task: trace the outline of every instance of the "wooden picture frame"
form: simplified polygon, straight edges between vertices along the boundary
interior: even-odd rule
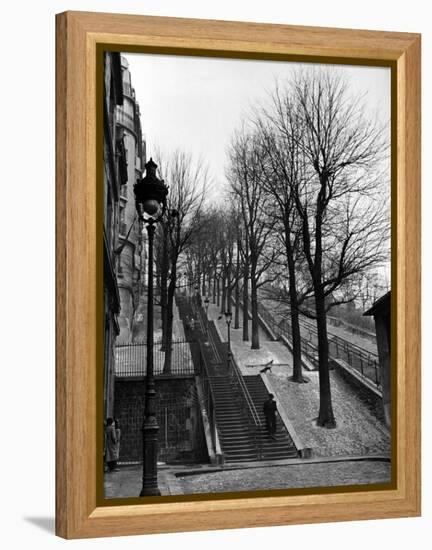
[[[410,516],[420,515],[420,36],[416,34],[308,27],[78,12],[57,14],[56,98],[57,102],[56,195],[56,342],[56,466],[56,534],[66,538],[76,538],[232,528]],[[395,394],[394,451],[395,485],[389,490],[306,491],[295,495],[226,498],[220,495],[214,499],[99,506],[97,495],[97,403],[98,365],[102,358],[100,320],[101,293],[96,280],[101,258],[97,220],[101,217],[97,184],[97,159],[101,152],[97,147],[97,53],[107,45],[121,47],[127,50],[243,58],[278,59],[381,65],[392,68],[392,87],[396,101],[392,108],[392,254],[392,273],[398,283],[392,295],[392,329],[396,339],[392,354]]]

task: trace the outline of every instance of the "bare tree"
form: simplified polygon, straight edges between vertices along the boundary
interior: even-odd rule
[[[155,251],[155,256],[156,278],[160,297],[159,299],[159,303],[161,310],[162,332],[162,349],[165,350],[165,343],[164,339],[166,334],[167,312],[168,304],[168,284],[169,262],[169,246],[168,225],[164,219],[156,228]]]
[[[289,305],[293,362],[293,373],[291,380],[298,383],[303,383],[309,380],[303,376],[302,368],[301,337],[299,319],[299,307],[306,297],[310,296],[312,289],[311,285],[298,285],[301,273],[300,264],[303,260],[301,253],[301,225],[295,201],[295,190],[304,185],[307,174],[304,157],[299,144],[303,131],[301,118],[290,97],[282,98],[277,86],[272,96],[271,109],[255,114],[254,124],[257,129],[264,155],[261,155],[263,172],[264,172],[263,185],[272,207],[276,222],[276,237],[280,245],[279,260],[275,262],[279,267],[282,281],[285,281],[284,270],[288,272],[288,285],[281,283],[266,288],[267,295],[280,303]],[[280,129],[282,124],[284,132]],[[301,292],[298,286],[302,286]]]
[[[201,160],[194,161],[190,154],[177,150],[165,159],[160,155],[158,162],[161,176],[169,186],[168,203],[168,215],[163,222],[163,235],[166,231],[167,254],[169,265],[166,271],[168,275],[166,320],[164,340],[165,354],[164,373],[171,373],[171,354],[173,330],[173,311],[175,292],[177,284],[179,259],[190,244],[194,233],[199,230],[204,210],[204,199],[206,188],[208,184],[208,172]]]
[[[250,278],[251,288],[252,336],[251,349],[259,349],[258,288],[267,281],[262,277],[273,261],[273,254],[264,254],[273,249],[269,246],[272,233],[272,222],[267,212],[268,200],[262,182],[265,175],[262,168],[262,161],[260,157],[264,153],[260,145],[259,137],[252,131],[248,131],[244,126],[234,134],[229,150],[230,163],[227,172],[227,176],[234,199],[238,202],[238,209],[240,213],[244,230],[244,235],[247,245],[248,274]]]
[[[280,120],[279,128],[288,139],[295,139],[309,169],[310,177],[294,188],[296,207],[301,220],[303,248],[314,291],[315,311],[318,333],[318,346],[320,389],[320,406],[317,424],[329,428],[336,426],[331,399],[326,311],[330,308],[346,300],[337,293],[346,280],[358,273],[365,271],[387,259],[388,251],[388,204],[383,198],[383,186],[388,183],[384,160],[388,154],[388,146],[386,128],[367,116],[362,98],[351,95],[347,82],[337,72],[323,69],[299,72],[295,74],[293,83],[286,93],[285,105],[295,104],[299,112],[302,135],[293,138],[291,129],[285,124],[285,119]]]

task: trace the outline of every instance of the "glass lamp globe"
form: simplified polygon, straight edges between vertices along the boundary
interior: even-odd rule
[[[158,212],[160,205],[158,201],[154,199],[148,199],[144,201],[143,206],[145,212],[150,216],[154,216]]]

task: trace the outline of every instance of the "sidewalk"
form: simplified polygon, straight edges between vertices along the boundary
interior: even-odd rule
[[[390,481],[390,462],[383,457],[341,457],[334,459],[292,459],[269,462],[264,461],[227,465],[223,468],[202,464],[185,466],[175,465],[160,465],[158,473],[158,485],[162,495],[172,495],[237,491],[263,490],[378,483],[386,483]],[[105,498],[123,498],[139,496],[142,480],[142,465],[120,467],[120,471],[105,474]]]
[[[143,469],[141,465],[120,466],[119,471],[111,472],[105,472],[104,477],[104,489],[106,498],[117,498],[138,497],[141,490]],[[171,467],[164,465],[158,465],[158,485],[162,495],[170,495],[183,494],[183,490],[173,472],[181,471],[186,468],[182,466]]]

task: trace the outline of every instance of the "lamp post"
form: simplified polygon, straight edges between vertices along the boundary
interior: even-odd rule
[[[153,360],[153,245],[155,226],[162,218],[166,209],[166,199],[168,188],[163,181],[157,178],[156,173],[157,166],[150,157],[149,162],[145,165],[146,173],[145,177],[137,180],[134,189],[136,204],[136,209],[139,217],[146,225],[148,236],[148,301],[147,324],[147,362],[145,396],[145,404],[143,428],[143,478],[140,496],[159,496],[160,492],[158,487],[157,472],[158,436],[159,428],[156,416],[156,396]]]
[[[204,301],[205,305],[206,319],[206,335],[208,338],[208,327],[209,323],[208,314],[208,310],[210,301],[208,297],[208,295]]]
[[[227,326],[228,340],[227,364],[228,371],[230,371],[231,365],[231,346],[230,329],[232,318],[232,314],[230,310],[224,313],[226,321]]]

